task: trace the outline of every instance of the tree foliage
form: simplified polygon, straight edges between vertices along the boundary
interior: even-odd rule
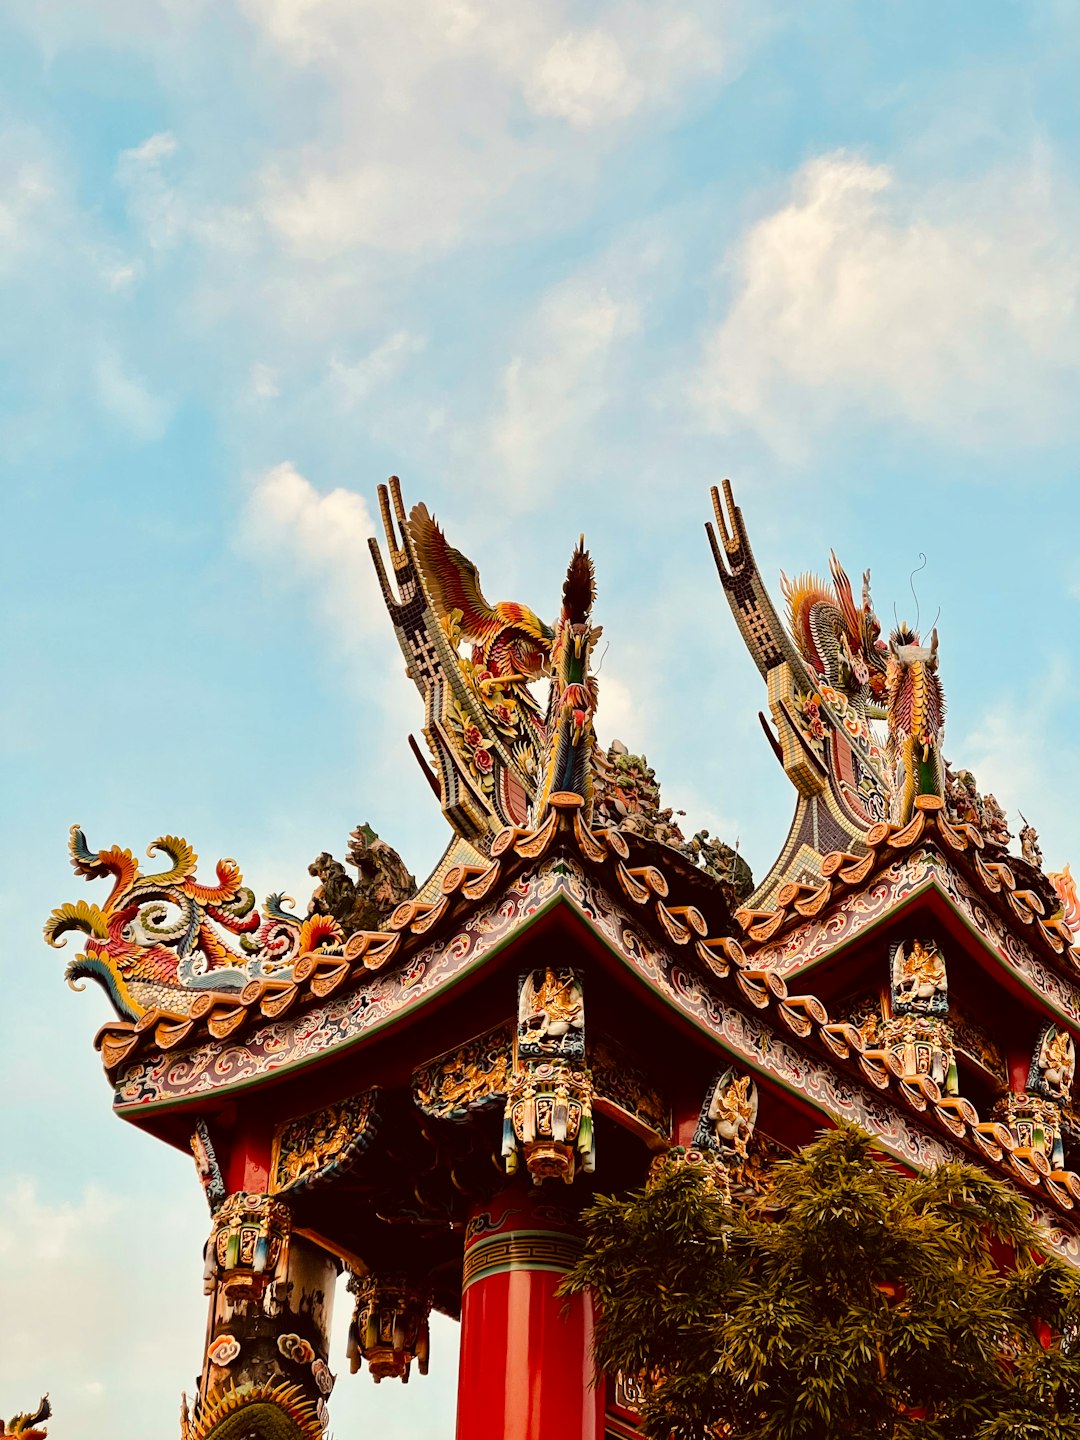
[[[1038,1255],[1038,1236],[1023,1198],[978,1169],[951,1164],[909,1179],[875,1156],[871,1138],[848,1126],[827,1133],[796,1156],[773,1167],[763,1196],[733,1207],[691,1168],[674,1169],[651,1188],[625,1199],[601,1198],[585,1213],[587,1251],[564,1285],[565,1294],[592,1288],[600,1306],[595,1352],[598,1370],[648,1377],[643,1429],[652,1440],[883,1440],[1080,1440],[1080,1279],[1065,1263]]]

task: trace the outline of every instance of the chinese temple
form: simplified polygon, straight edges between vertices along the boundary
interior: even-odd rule
[[[378,491],[387,545],[371,549],[385,604],[423,708],[423,744],[409,740],[450,829],[445,854],[419,885],[387,841],[360,824],[342,861],[325,851],[310,866],[316,889],[304,914],[275,894],[260,906],[233,859],[200,876],[188,841],[165,833],[150,844],[148,866],[120,846],[98,850],[73,828],[70,861],[95,894],[55,908],[44,931],[51,945],[82,932],[66,978],[102,984],[117,1013],[95,1037],[120,1117],[193,1156],[209,1209],[204,1277],[210,1306],[201,1376],[182,1413],[182,1440],[319,1440],[341,1368],[394,1382],[427,1373],[431,1309],[460,1319],[458,1440],[596,1440],[637,1435],[634,1384],[612,1375],[593,1385],[589,1299],[562,1300],[557,1287],[581,1250],[579,1214],[595,1194],[641,1189],[655,1166],[694,1165],[732,1196],[755,1192],[768,1165],[841,1118],[872,1132],[881,1151],[909,1172],[951,1159],[980,1164],[1027,1195],[1048,1249],[1080,1265],[1080,1134],[1071,1099],[1080,1011],[1080,907],[1069,871],[1048,875],[1030,824],[1013,841],[1001,806],[943,754],[944,700],[937,639],[902,623],[883,635],[864,575],[859,596],[834,555],[827,576],[781,577],[779,610],[762,580],[729,485],[714,494],[708,535],[723,594],[766,688],[764,732],[795,793],[793,818],[775,860],[757,885],[737,850],[674,816],[644,755],[596,739],[598,609],[593,564],[582,540],[572,552],[561,596],[541,610],[485,599],[476,565],[452,545],[423,503],[407,510],[396,478]],[[353,1307],[346,1355],[327,1353],[334,1298]]]

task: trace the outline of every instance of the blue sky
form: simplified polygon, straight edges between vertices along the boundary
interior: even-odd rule
[[[199,1259],[207,1218],[191,1164],[112,1119],[91,1036],[108,1011],[100,994],[71,995],[39,929],[51,906],[89,891],[66,867],[66,827],[80,821],[94,846],[185,834],[205,860],[234,855],[257,892],[309,893],[306,863],[366,818],[423,873],[442,848],[442,822],[404,740],[422,717],[379,604],[366,552],[377,481],[396,471],[480,567],[486,592],[554,615],[565,561],[582,529],[595,553],[605,636],[600,731],[648,752],[671,804],[734,841],[762,875],[784,835],[792,800],[755,720],[765,697],[728,614],[704,539],[709,484],[731,475],[765,574],[824,567],[832,545],[852,574],[870,565],[880,614],[911,614],[908,574],[926,552],[919,590],[924,620],[940,607],[942,676],[950,706],[946,752],[1039,826],[1050,865],[1077,859],[1077,466],[1080,360],[1079,18],[1073,4],[738,4],[328,0],[17,0],[0,6],[0,486],[3,509],[3,1086],[0,1287],[12,1324],[0,1357],[0,1395],[13,1411],[49,1387],[68,1440],[167,1433],[198,1365],[204,1313]],[[339,1437],[376,1418],[386,1437],[451,1437],[456,1335],[449,1324],[435,1332],[431,1375],[404,1390],[341,1374],[332,1408]]]

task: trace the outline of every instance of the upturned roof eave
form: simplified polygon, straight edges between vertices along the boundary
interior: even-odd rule
[[[556,885],[547,901],[536,905],[465,963],[428,987],[435,992],[394,1008],[351,1039],[263,1073],[181,1095],[124,1103],[124,1070],[117,1083],[117,1110],[138,1123],[182,1105],[190,1110],[262,1083],[277,1083],[285,1072],[323,1063],[411,1021],[450,988],[489,967],[492,958],[535,929],[548,913],[575,918],[583,932],[632,967],[665,1004],[744,1064],[832,1118],[864,1118],[867,1128],[874,1129],[873,1116],[886,1100],[896,1114],[891,1133],[878,1138],[903,1163],[917,1165],[934,1148],[933,1134],[945,1132],[963,1153],[1001,1170],[1026,1189],[1042,1193],[1058,1216],[1066,1215],[1080,1199],[1080,1177],[1066,1172],[1042,1175],[1014,1154],[1008,1129],[994,1122],[983,1122],[970,1100],[942,1095],[931,1085],[905,1083],[885,1053],[870,1048],[853,1025],[832,1021],[824,1003],[812,994],[792,995],[780,974],[759,968],[732,936],[711,936],[703,916],[691,907],[665,905],[667,880],[657,866],[626,867],[629,849],[617,832],[591,831],[580,819],[580,797],[562,797],[538,831],[503,831],[490,868],[472,879],[473,891],[454,928],[428,947],[445,960],[470,918],[474,928],[531,875],[577,873],[592,883],[594,916],[574,900],[568,884]],[[394,916],[401,932],[423,925],[431,911],[410,902]],[[816,1071],[834,1100],[799,1078]],[[407,943],[393,972],[398,975],[415,950]],[[468,882],[448,876],[450,892]],[[204,1046],[217,1060],[224,1046]],[[1080,1260],[1080,1238],[1073,1237],[1076,1258]],[[832,1071],[842,1061],[843,1078]]]
[[[905,856],[924,850],[933,852],[942,866],[960,879],[1020,945],[1031,950],[1060,977],[1074,983],[1080,976],[1080,952],[1059,906],[1052,912],[1036,889],[1023,884],[1022,863],[1004,851],[990,847],[976,826],[950,822],[938,797],[918,797],[914,817],[903,826],[883,822],[870,828],[865,837],[866,853],[859,855],[836,851],[825,857],[821,882],[817,885],[789,882],[777,892],[777,906],[771,911],[740,910],[736,914],[747,955],[768,966],[782,942],[793,949],[792,938],[815,922],[824,926],[850,898],[871,891],[887,868]],[[805,974],[818,969],[828,956],[818,955],[811,964],[788,963],[782,967],[785,974]],[[942,898],[965,924],[968,920],[946,888],[939,885]],[[845,935],[835,948],[837,954],[850,941]],[[1007,955],[997,956],[1009,968]]]

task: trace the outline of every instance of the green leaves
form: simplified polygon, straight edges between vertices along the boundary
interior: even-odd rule
[[[1022,1197],[974,1168],[952,1165],[909,1179],[875,1156],[870,1136],[842,1126],[774,1168],[764,1196],[734,1209],[689,1171],[674,1171],[647,1192],[599,1200],[585,1215],[588,1249],[563,1286],[566,1293],[592,1288],[601,1306],[594,1352],[599,1370],[648,1375],[652,1381],[643,1416],[645,1433],[656,1440],[863,1440],[1080,1440],[1080,1322],[1080,1281],[1058,1260],[1036,1261],[1038,1237]],[[1010,1255],[1014,1268],[998,1267]]]

